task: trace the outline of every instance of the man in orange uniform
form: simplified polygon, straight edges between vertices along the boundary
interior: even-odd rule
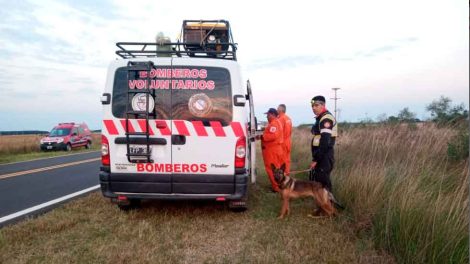
[[[286,112],[286,108],[285,104],[280,104],[277,109],[277,110],[279,114],[279,120],[283,128],[283,142],[284,140],[283,147],[284,153],[283,161],[286,165],[285,173],[289,174],[290,172],[290,163],[291,157],[290,159],[291,151],[291,141],[292,123],[291,118],[285,114]]]
[[[272,192],[278,192],[280,191],[279,187],[274,178],[273,172],[271,168],[272,163],[276,168],[280,167],[283,160],[283,129],[281,124],[278,118],[278,113],[276,109],[270,108],[266,113],[269,124],[265,129],[261,138],[262,148],[262,152],[265,168],[270,180],[272,187]]]

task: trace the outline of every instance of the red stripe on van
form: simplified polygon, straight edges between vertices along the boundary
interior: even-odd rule
[[[225,137],[226,135],[222,126],[220,122],[218,121],[210,121],[210,124],[213,129],[216,136],[219,137]]]
[[[104,124],[104,126],[105,126],[107,130],[110,135],[117,135],[118,133],[118,131],[113,121],[111,120],[103,120]]]
[[[165,136],[170,135],[171,135],[171,132],[169,128],[168,127],[167,123],[163,120],[155,120],[158,131],[159,130],[161,134]]]
[[[186,126],[184,121],[180,120],[175,120],[174,122],[179,135],[189,136],[190,134]]]
[[[233,130],[236,137],[240,137],[244,136],[244,132],[240,123],[241,122],[231,122],[231,126]]]
[[[199,136],[208,136],[208,134],[202,122],[203,121],[192,121],[192,123],[196,131],[198,137]]]
[[[128,127],[129,129],[130,130],[126,131],[126,121],[125,119],[121,119],[123,120],[120,120],[122,126],[124,130],[124,131],[132,133],[136,132],[135,131],[133,126],[132,125],[131,120],[127,120],[129,121],[128,123]]]
[[[142,119],[140,119],[138,121],[139,127],[140,127],[142,132],[146,132],[146,120]],[[149,135],[154,135],[153,131],[149,123]]]

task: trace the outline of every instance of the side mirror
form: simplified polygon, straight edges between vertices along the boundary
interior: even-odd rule
[[[77,133],[73,133],[72,136],[77,136]]]

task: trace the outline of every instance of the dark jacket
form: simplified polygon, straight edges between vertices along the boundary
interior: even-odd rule
[[[337,134],[336,129],[336,121],[332,114],[328,111],[326,111],[316,117],[316,123],[311,127],[311,132],[313,136],[311,144],[312,160],[320,164],[325,162],[325,159],[328,157],[332,158],[333,153],[333,149],[335,142]]]

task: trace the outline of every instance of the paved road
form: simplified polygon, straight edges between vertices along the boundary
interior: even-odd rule
[[[73,197],[60,198],[83,190],[92,187],[96,187],[99,183],[98,175],[101,161],[99,160],[100,152],[91,152],[44,159],[31,161],[0,165],[0,227],[4,225],[32,215],[38,214],[51,209],[66,201]],[[54,200],[54,204],[46,203]]]
[[[40,168],[79,161],[84,160],[100,157],[99,151],[94,151],[90,152],[73,154],[56,157],[39,159],[30,161],[21,162],[5,164],[0,164],[0,175],[21,171],[25,171]]]

